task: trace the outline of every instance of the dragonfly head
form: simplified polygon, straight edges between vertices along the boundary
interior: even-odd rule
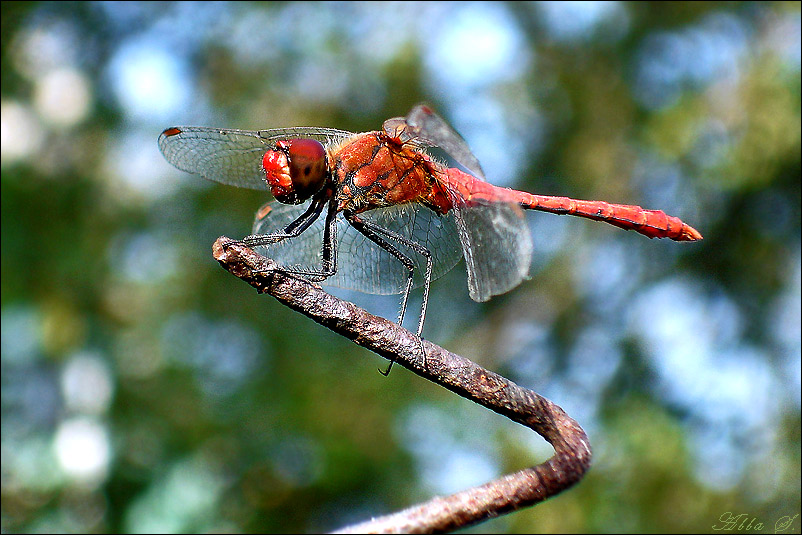
[[[263,166],[265,173],[265,179],[277,201],[287,204],[299,204],[310,198],[325,185],[328,174],[328,169],[325,149],[320,142],[312,139],[294,139],[286,141],[279,141],[274,150],[267,151],[263,158]]]

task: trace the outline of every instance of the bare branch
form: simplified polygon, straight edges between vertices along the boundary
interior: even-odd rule
[[[578,482],[590,466],[591,450],[586,434],[561,408],[547,399],[430,342],[421,340],[409,331],[386,319],[372,315],[353,304],[339,299],[306,281],[275,271],[275,263],[226,237],[221,237],[213,245],[213,254],[223,267],[261,292],[268,293],[286,305],[358,344],[452,391],[530,428],[545,438],[555,448],[555,455],[543,463],[503,477],[492,482],[445,497],[438,497],[399,512],[343,528],[337,533],[435,533],[451,531],[537,503],[557,494]]]

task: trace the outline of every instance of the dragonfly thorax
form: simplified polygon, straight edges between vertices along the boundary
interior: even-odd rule
[[[274,150],[267,151],[263,158],[263,167],[265,174],[265,179],[276,199],[284,204],[299,204],[310,198],[324,186],[329,175],[325,150],[321,143],[312,139],[294,139],[287,141],[279,141]]]

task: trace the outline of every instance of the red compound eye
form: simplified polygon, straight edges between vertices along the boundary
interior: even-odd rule
[[[325,148],[318,141],[311,139],[294,139],[289,142],[288,150],[289,170],[292,183],[298,198],[305,199],[310,197],[322,188],[325,183],[327,172]]]
[[[328,172],[325,149],[318,141],[311,139],[294,139],[277,143],[276,150],[269,151],[264,155],[263,165],[268,183],[274,196],[281,202],[289,204],[298,204],[309,198],[321,189],[325,184]]]

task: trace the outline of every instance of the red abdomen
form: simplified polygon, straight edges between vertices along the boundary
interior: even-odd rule
[[[447,187],[458,194],[458,198],[463,199],[466,204],[479,204],[489,202],[510,202],[515,203],[526,209],[533,209],[558,214],[567,214],[605,222],[627,230],[633,230],[650,238],[667,238],[677,241],[695,241],[703,238],[699,232],[676,217],[668,215],[659,210],[648,210],[638,206],[607,203],[603,201],[592,201],[578,200],[565,197],[543,196],[495,186],[479,180],[456,169],[449,169],[444,173]]]
[[[565,197],[558,197],[535,195],[516,191],[519,195],[519,202],[523,208],[534,209],[559,214],[569,214],[605,222],[627,230],[633,230],[650,238],[667,238],[677,241],[694,241],[702,239],[702,234],[676,217],[668,215],[659,210],[648,210],[641,207],[632,205],[612,204],[602,201],[592,201],[578,200]]]

